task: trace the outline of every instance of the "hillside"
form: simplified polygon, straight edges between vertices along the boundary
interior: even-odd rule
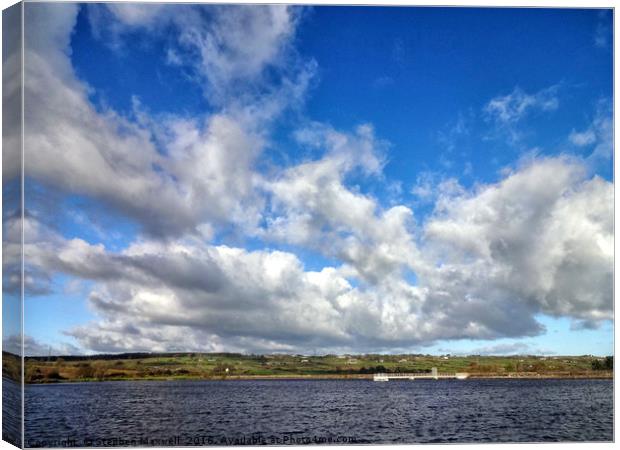
[[[582,356],[488,356],[376,355],[334,355],[312,356],[278,354],[270,355],[247,355],[228,353],[196,353],[150,354],[134,354],[79,356],[26,357],[26,383],[41,383],[69,381],[168,379],[200,379],[281,378],[313,377],[322,378],[364,378],[380,372],[430,372],[432,367],[437,367],[440,373],[468,372],[473,377],[611,377],[612,358],[599,358],[588,355]],[[17,356],[4,352],[3,357],[3,376],[16,379],[19,373]]]

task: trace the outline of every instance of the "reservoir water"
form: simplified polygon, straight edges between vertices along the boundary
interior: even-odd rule
[[[613,437],[613,382],[609,380],[469,380],[394,381],[381,383],[364,380],[156,381],[104,382],[26,386],[25,446],[108,446],[266,444],[345,443],[510,442],[570,441],[611,441]]]

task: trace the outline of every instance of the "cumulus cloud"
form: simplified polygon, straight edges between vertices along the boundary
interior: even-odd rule
[[[180,38],[181,43],[194,47],[200,57],[201,65],[199,69],[217,95],[228,95],[227,88],[236,82],[256,79],[267,66],[278,64],[279,57],[285,49],[295,29],[296,16],[293,8],[285,5],[272,5],[264,7],[244,6],[232,8],[224,6],[214,9],[211,26],[206,31],[204,26],[196,26],[192,23],[184,23]]]
[[[91,245],[79,239],[66,240],[48,235],[38,240],[30,239],[26,247],[27,256],[31,262],[52,272],[56,271],[99,282],[89,296],[89,302],[105,320],[93,327],[80,328],[69,332],[95,350],[112,351],[153,348],[161,350],[175,345],[187,349],[218,348],[216,343],[223,339],[234,343],[237,339],[278,344],[283,348],[290,348],[291,343],[314,341],[318,344],[323,340],[337,341],[346,337],[337,321],[339,317],[333,303],[339,293],[346,292],[350,285],[335,269],[327,268],[320,272],[304,272],[302,264],[294,254],[275,251],[249,251],[223,246],[197,246],[182,243],[168,244],[151,241],[132,245],[122,253],[109,253],[102,245]]]
[[[87,100],[88,87],[76,80],[68,57],[70,33],[75,24],[78,7],[72,4],[34,5],[26,7],[26,20],[31,33],[26,49],[27,67],[25,91],[25,117],[29,126],[25,133],[25,144],[28,176],[66,190],[98,197],[137,219],[149,213],[149,205],[167,203],[171,213],[182,218],[188,214],[178,207],[182,203],[170,178],[152,169],[161,159],[146,131],[110,111],[100,115]],[[132,191],[131,197],[125,194]]]
[[[3,146],[2,161],[3,186],[6,190],[7,185],[18,177],[20,173],[21,151],[21,137],[20,126],[22,117],[21,112],[21,72],[23,65],[21,56],[21,24],[20,15],[22,10],[18,7],[4,9],[2,16],[3,25],[2,54],[2,62],[3,66],[2,75],[2,106],[4,113],[2,117],[2,142]]]
[[[349,188],[345,179],[356,171],[366,175],[377,175],[382,167],[381,143],[376,140],[370,126],[360,126],[354,134],[345,134],[323,128],[301,131],[297,137],[302,141],[327,147],[325,154],[321,159],[304,162],[286,169],[282,175],[262,185],[271,195],[270,208],[265,220],[266,226],[261,231],[262,237],[307,247],[313,247],[330,256],[346,262],[357,275],[368,281],[376,280],[400,269],[402,265],[414,266],[416,251],[410,232],[413,221],[412,211],[407,207],[399,205],[386,209],[381,208],[376,199]]]
[[[76,78],[68,58],[70,35],[76,20],[78,6],[28,4],[26,20],[33,31],[27,43],[26,119],[27,175],[48,187],[94,199],[141,224],[143,234],[120,252],[54,231],[41,211],[28,212],[24,224],[27,274],[33,274],[32,295],[46,292],[55,273],[93,282],[87,300],[99,319],[67,331],[84,349],[96,351],[232,350],[263,351],[393,350],[448,339],[488,339],[537,335],[544,330],[536,314],[568,317],[589,327],[612,318],[613,235],[612,184],[589,174],[583,161],[566,157],[534,158],[509,172],[499,182],[466,189],[453,179],[444,179],[427,197],[436,207],[424,222],[416,223],[411,208],[399,204],[387,208],[356,185],[357,179],[382,179],[387,147],[367,124],[347,133],[322,123],[308,123],[295,133],[296,144],[308,148],[312,157],[260,173],[256,168],[269,140],[270,124],[284,110],[302,100],[316,66],[283,62],[297,21],[296,10],[283,6],[198,9],[198,14],[175,17],[142,8],[115,6],[96,10],[114,16],[117,35],[141,28],[176,27],[177,45],[196,57],[192,62],[177,54],[174,64],[191,64],[200,76],[217,111],[204,118],[154,117],[136,101],[132,121],[108,108],[97,109],[88,101],[89,87]],[[510,127],[531,111],[558,108],[554,88],[530,95],[518,89],[487,104],[486,112],[496,122]],[[218,230],[231,226],[240,228],[245,236],[293,249],[249,249],[210,242]],[[320,270],[307,270],[294,249],[311,249],[335,261]],[[5,234],[17,233],[3,249],[18,256],[20,224],[5,222]],[[270,68],[280,73],[275,88],[263,83],[263,73]],[[229,26],[231,21],[245,23],[243,28]]]
[[[422,236],[417,241],[404,225],[410,213],[399,206],[378,214],[368,198],[345,195],[343,200],[329,190],[318,193],[289,189],[289,206],[304,200],[311,215],[326,207],[325,221],[307,222],[319,242],[329,236],[328,246],[318,248],[338,258],[343,264],[309,272],[294,253],[272,250],[254,250],[184,241],[167,242],[144,240],[116,253],[98,245],[41,234],[39,240],[30,237],[25,250],[32,264],[44,271],[57,271],[96,282],[88,301],[102,320],[67,331],[86,348],[97,351],[226,349],[308,351],[314,348],[370,351],[409,347],[444,339],[488,339],[537,335],[545,330],[534,317],[541,313],[593,324],[612,319],[613,236],[612,185],[598,177],[588,178],[582,162],[565,158],[536,159],[516,169],[500,182],[470,190],[448,190],[438,202],[434,213],[422,228]],[[339,217],[332,201],[339,206],[360,204],[358,220],[350,223]],[[339,183],[335,181],[304,183],[300,177],[300,185],[314,187]],[[407,279],[407,270],[416,274],[417,283]],[[332,196],[324,206],[317,199]],[[340,232],[324,232],[339,225]]]
[[[276,92],[267,93],[254,103],[231,101],[226,109],[201,119],[171,117],[153,118],[136,103],[137,121],[131,121],[108,108],[98,111],[88,100],[89,87],[76,78],[68,56],[70,35],[76,21],[78,6],[73,4],[51,5],[34,4],[27,7],[26,21],[31,32],[26,47],[27,67],[25,91],[25,114],[28,125],[25,135],[27,176],[55,188],[92,197],[141,224],[146,233],[162,237],[187,233],[199,235],[212,222],[246,225],[257,219],[256,207],[260,206],[252,192],[255,181],[253,166],[265,143],[264,134],[270,121],[289,105],[301,97],[312,73],[312,64],[307,65],[291,79],[285,80]],[[226,14],[215,8],[215,24],[232,14],[259,35],[250,42],[260,42],[261,30],[269,34],[274,21],[288,30],[294,23],[287,8],[259,8],[242,8],[242,12],[226,9]],[[158,18],[159,14],[143,14],[133,5],[112,5],[112,12],[127,26],[145,26]],[[258,61],[249,61],[248,77],[255,75],[276,56],[264,48]],[[236,71],[245,57],[233,49],[221,50],[236,57],[229,70]],[[282,31],[260,45],[278,47],[280,38],[285,40],[288,32]],[[222,23],[216,27],[222,34],[226,28]],[[230,45],[238,40],[230,37]]]
[[[153,25],[163,17],[162,12],[166,6],[162,4],[151,4],[129,3],[111,3],[104,6],[123,24],[129,26],[138,26],[149,27]],[[96,26],[103,26],[103,24],[97,23]]]
[[[436,288],[461,297],[466,302],[477,302],[481,299],[497,308],[530,310],[535,309],[550,315],[597,321],[612,319],[613,244],[613,184],[597,177],[586,179],[584,165],[567,158],[549,158],[535,161],[515,172],[498,184],[479,188],[476,193],[444,198],[432,218],[425,224],[425,236],[430,242],[427,250],[435,253],[437,259],[443,262],[429,278]]]
[[[415,185],[411,189],[411,193],[416,199],[419,204],[432,204],[454,195],[464,193],[464,190],[455,178],[451,177],[447,177],[437,172],[424,171],[418,174]]]
[[[81,349],[70,343],[62,343],[58,345],[50,345],[43,343],[28,335],[23,335],[23,342],[24,356],[71,355],[77,355],[82,354]],[[3,350],[20,356],[22,352],[22,336],[18,335],[10,335],[3,338],[2,346]]]
[[[40,227],[38,222],[29,218],[22,219],[20,215],[16,214],[8,215],[5,209],[3,221],[2,264],[2,290],[4,295],[21,301],[22,285],[24,290],[24,296],[30,297],[37,296],[42,296],[53,292],[50,273],[47,269],[36,261],[31,262],[28,258],[24,258],[22,268],[22,228],[24,235],[30,237],[37,234]]]
[[[271,69],[281,77],[282,86],[290,80],[292,64],[293,70],[300,69],[294,62],[303,66],[302,62],[295,59],[295,54],[291,46],[301,12],[299,8],[286,5],[166,5],[144,4],[88,5],[89,18],[96,35],[107,39],[116,46],[122,45],[121,36],[141,28],[151,33],[165,32],[172,27],[177,38],[166,49],[169,64],[188,66],[205,84],[205,96],[218,105],[230,104],[231,98],[236,102],[256,101],[256,93],[268,87],[264,75],[265,70]],[[273,78],[268,82],[273,85]]]

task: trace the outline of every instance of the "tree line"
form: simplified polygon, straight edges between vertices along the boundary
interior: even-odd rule
[[[603,360],[597,359],[593,360],[591,364],[593,370],[613,370],[613,356],[607,356]]]

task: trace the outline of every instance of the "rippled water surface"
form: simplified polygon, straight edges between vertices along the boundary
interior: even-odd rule
[[[21,390],[21,384],[17,383],[7,378],[2,378],[2,439],[11,443],[17,446],[21,446],[21,440],[22,424],[21,419],[22,415]]]
[[[41,385],[26,386],[26,446],[63,446],[67,441],[76,445],[197,445],[259,443],[269,444],[351,442],[362,443],[472,442],[479,441],[609,441],[613,439],[613,385],[611,380],[423,380],[380,383],[364,380],[264,381],[144,381]]]

